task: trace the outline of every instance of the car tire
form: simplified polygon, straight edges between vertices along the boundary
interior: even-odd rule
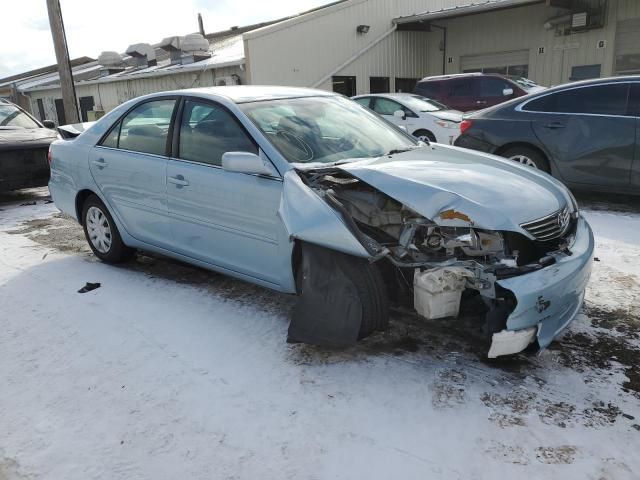
[[[537,150],[530,147],[522,146],[515,146],[504,151],[500,155],[504,157],[530,167],[538,169],[550,174],[549,163],[543,154]]]
[[[82,213],[82,222],[86,239],[91,249],[96,256],[105,263],[114,264],[123,262],[129,260],[135,252],[135,250],[126,246],[123,242],[113,218],[104,204],[96,195],[90,195],[84,203]]]
[[[414,131],[413,136],[419,139],[419,140],[431,142],[437,142],[435,135],[430,131],[426,130],[419,130],[415,132]]]
[[[354,286],[362,308],[362,313],[359,331],[358,339],[364,338],[376,331],[381,331],[387,329],[389,324],[389,301],[387,288],[378,265],[371,263],[367,260],[331,250],[324,249],[326,253],[333,257],[329,263],[339,264],[339,269]],[[298,268],[296,274],[296,280],[298,295],[304,295],[303,284],[303,268]],[[309,271],[308,275],[314,275],[314,271]]]

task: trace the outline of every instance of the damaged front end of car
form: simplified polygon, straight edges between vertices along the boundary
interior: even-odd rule
[[[393,301],[413,307],[422,316],[429,319],[457,317],[463,290],[480,296],[486,306],[485,322],[482,328],[491,344],[487,354],[490,358],[517,353],[534,344],[544,349],[574,317],[582,301],[591,266],[593,239],[589,226],[580,218],[576,206],[569,204],[552,215],[511,229],[495,230],[486,228],[481,219],[488,213],[473,203],[464,211],[465,200],[459,195],[443,191],[423,193],[429,202],[428,208],[419,209],[397,199],[400,195],[390,195],[364,181],[358,174],[336,166],[297,170],[296,177],[339,216],[345,228],[362,247],[369,262],[379,264]],[[479,213],[480,221],[475,219],[475,213]]]

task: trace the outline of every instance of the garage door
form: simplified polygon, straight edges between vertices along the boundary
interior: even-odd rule
[[[462,72],[473,72],[496,73],[528,77],[529,50],[519,50],[517,51],[512,51],[488,54],[463,56],[460,58]]]
[[[614,70],[616,75],[631,74],[636,74],[640,73],[640,18],[631,19],[617,22],[615,50],[615,66]]]

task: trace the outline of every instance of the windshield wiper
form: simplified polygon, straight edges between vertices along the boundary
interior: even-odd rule
[[[393,149],[383,155],[383,156],[387,156],[396,154],[403,153],[407,152],[419,147],[420,146],[416,146],[414,147],[410,147],[402,149]]]

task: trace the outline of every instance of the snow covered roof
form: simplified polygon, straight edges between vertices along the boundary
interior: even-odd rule
[[[134,78],[143,78],[155,76],[162,76],[194,71],[201,71],[243,64],[245,60],[242,33],[219,38],[213,38],[209,39],[211,57],[191,63],[185,64],[171,63],[169,58],[160,59],[157,65],[145,67],[131,66],[121,71],[107,75],[103,75],[104,67],[95,62],[72,69],[76,85],[113,82],[127,80]],[[31,91],[51,89],[59,85],[59,73],[51,73],[19,84],[18,89],[22,91]],[[125,61],[130,57],[124,55]]]

